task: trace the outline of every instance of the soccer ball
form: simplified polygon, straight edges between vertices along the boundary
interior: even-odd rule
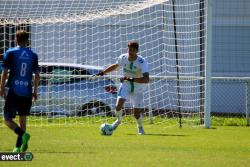
[[[113,132],[112,125],[111,125],[107,123],[103,123],[102,125],[101,123],[100,130],[101,135],[112,135]]]

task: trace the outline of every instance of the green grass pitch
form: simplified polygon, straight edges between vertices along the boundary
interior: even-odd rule
[[[165,167],[169,166],[174,167],[192,167],[209,166],[218,167],[245,167],[250,166],[250,131],[249,127],[235,126],[217,126],[210,129],[205,129],[201,127],[195,127],[185,126],[180,129],[176,126],[170,126],[164,127],[164,125],[148,124],[145,125],[145,130],[147,134],[143,136],[137,135],[136,125],[132,123],[128,125],[123,123],[112,136],[101,136],[99,132],[99,127],[100,123],[94,123],[92,124],[71,124],[44,126],[29,126],[27,131],[31,134],[31,138],[28,150],[32,152],[34,156],[33,161],[19,162],[0,162],[0,166],[30,166],[34,167],[38,166],[55,167],[73,167],[77,166],[88,167]],[[15,134],[4,126],[0,126],[0,152],[8,152],[12,150],[14,146],[16,138]]]

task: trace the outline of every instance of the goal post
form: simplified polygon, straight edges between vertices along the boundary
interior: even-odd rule
[[[211,89],[210,73],[211,67],[211,36],[206,35],[211,33],[210,19],[211,15],[209,0],[109,0],[105,1],[101,0],[90,1],[84,0],[27,0],[23,2],[18,0],[5,0],[0,2],[0,19],[1,55],[9,48],[15,46],[14,38],[16,30],[24,29],[30,33],[30,46],[39,56],[42,80],[39,90],[40,98],[33,106],[34,120],[42,122],[46,119],[53,120],[60,120],[59,123],[67,123],[68,118],[77,122],[83,120],[108,121],[113,119],[113,115],[117,90],[119,86],[119,78],[123,71],[114,72],[91,82],[88,77],[102,68],[116,62],[119,55],[127,52],[127,43],[131,40],[137,40],[140,45],[139,54],[145,58],[149,65],[151,79],[143,98],[144,106],[144,120],[156,123],[170,123],[174,122],[181,127],[183,124],[200,125],[210,128],[210,108],[211,102],[210,97]],[[126,102],[124,110],[125,117],[131,115],[131,104]],[[108,111],[108,115],[102,114]]]
[[[204,112],[205,110],[204,117],[204,127],[206,128],[210,128],[211,126],[211,86],[211,75],[212,63],[211,65],[212,59],[212,6],[212,1],[208,1],[210,0],[206,1],[207,11],[207,25],[206,23],[207,27],[206,49],[205,64],[205,74],[206,78],[205,83],[205,96],[206,94],[205,103],[205,107]]]

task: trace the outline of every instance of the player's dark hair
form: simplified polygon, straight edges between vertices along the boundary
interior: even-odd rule
[[[137,50],[138,52],[139,48],[139,43],[136,41],[130,41],[129,43],[128,41],[128,46],[129,48],[133,48]]]
[[[23,43],[28,42],[29,36],[29,35],[26,31],[22,30],[18,30],[16,33],[16,41],[19,43]]]

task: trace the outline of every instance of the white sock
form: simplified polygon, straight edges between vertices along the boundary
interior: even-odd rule
[[[113,122],[112,127],[114,131],[117,127],[118,127],[122,120],[122,111],[116,111],[116,117],[117,117],[116,121]]]
[[[116,111],[116,116],[117,118],[121,123],[122,119],[122,110],[118,111]]]
[[[137,120],[138,127],[142,127],[142,114],[140,112],[140,116]]]

